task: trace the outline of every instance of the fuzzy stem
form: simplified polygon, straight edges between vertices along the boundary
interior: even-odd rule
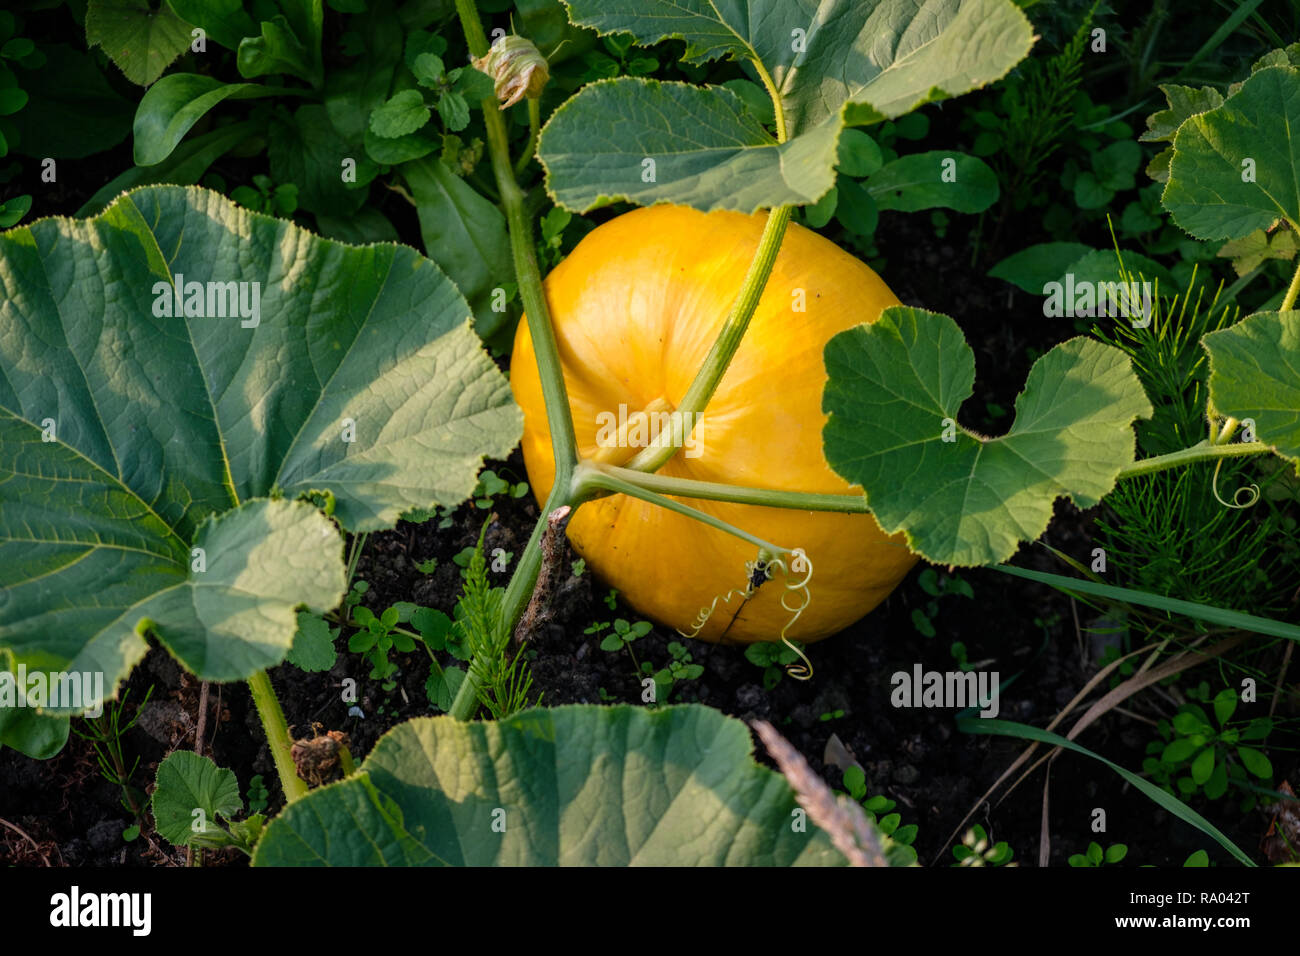
[[[265,671],[258,671],[247,680],[257,711],[262,723],[287,803],[291,803],[308,792],[307,784],[298,776],[291,754],[292,743],[288,730],[287,722],[269,677]]]
[[[1204,441],[1185,449],[1137,461],[1119,472],[1117,480],[1149,474],[1188,464],[1219,459],[1250,456],[1272,451],[1264,442],[1257,442],[1215,445]]]
[[[597,489],[628,495],[683,515],[733,535],[758,547],[779,554],[789,550],[766,541],[709,514],[682,504],[646,488],[639,483],[627,480],[605,468],[583,464],[579,466],[575,480],[576,490],[588,497]],[[616,470],[625,473],[625,468]]]
[[[522,174],[534,156],[539,135],[540,127],[540,99],[533,96],[526,99],[529,121],[529,135],[523,151],[516,162],[513,171],[516,178]]]
[[[571,496],[572,476],[578,460],[576,436],[557,346],[533,243],[532,225],[511,163],[506,125],[498,103],[489,97],[481,102],[492,165],[508,227],[513,263],[536,359],[552,441],[555,476],[552,491],[511,578],[502,606],[499,626],[511,631],[525,608],[539,572],[542,556],[539,543],[548,515],[558,507],[578,504]],[[456,0],[456,8],[470,53],[477,58],[487,54],[489,45],[473,0]],[[472,716],[478,698],[472,663],[452,705],[451,715],[463,721]]]
[[[1290,284],[1279,307],[1279,311],[1284,312],[1292,309],[1300,292],[1300,263],[1298,263]],[[1292,223],[1292,229],[1297,228]]]
[[[871,513],[865,495],[810,493],[738,486],[638,472],[607,464],[583,462],[575,479],[586,487],[609,490],[608,485],[584,477],[592,473],[599,473],[644,491],[662,495],[818,512]],[[1214,444],[1204,442],[1179,451],[1138,461],[1120,471],[1117,480],[1153,473],[1192,463],[1260,454],[1271,450],[1263,443]]]

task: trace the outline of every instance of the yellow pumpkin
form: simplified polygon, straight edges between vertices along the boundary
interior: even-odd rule
[[[611,419],[628,420],[639,410],[673,410],[691,384],[734,303],[764,226],[765,216],[660,205],[626,213],[592,231],[544,281],[574,419],[580,456],[622,465],[641,449],[609,447]],[[812,231],[791,224],[746,336],[693,433],[692,457],[682,449],[659,471],[660,475],[794,491],[847,494],[856,491],[828,467],[822,449],[823,347],[834,334],[870,320],[898,301],[871,268]],[[580,506],[568,526],[569,539],[586,564],[643,615],[689,634],[702,608],[747,583],[746,562],[757,559],[756,546],[694,520],[619,494]],[[887,537],[872,516],[821,513],[699,500],[683,501],[781,547],[804,549],[813,565],[809,604],[785,636],[808,643],[835,633],[869,612],[889,594],[916,561],[900,536]],[[539,501],[544,501],[555,478],[550,435],[531,338],[525,322],[520,322],[511,363],[511,386],[526,419],[522,447],[529,480]],[[730,644],[778,640],[792,613],[781,605],[786,581],[779,572],[748,597],[719,602],[698,637]],[[654,434],[633,428],[625,437],[642,444]],[[796,607],[803,599],[791,593],[785,602]]]

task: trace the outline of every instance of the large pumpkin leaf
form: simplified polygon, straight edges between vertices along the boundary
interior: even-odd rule
[[[1120,469],[1133,461],[1135,443],[1132,422],[1153,412],[1127,357],[1116,348],[1079,337],[1058,345],[1034,364],[1016,404],[1015,424],[1007,435],[988,439],[957,424],[958,409],[973,392],[974,357],[954,320],[915,308],[891,307],[874,323],[842,332],[829,341],[824,354],[829,378],[822,405],[830,417],[824,431],[825,454],[832,468],[846,480],[862,486],[875,517],[886,533],[905,532],[909,547],[934,563],[970,566],[1005,561],[1022,541],[1034,540],[1046,529],[1056,497],[1069,496],[1081,507],[1093,506],[1113,487]]]
[[[1000,78],[1028,53],[1033,31],[1022,13],[1008,0],[565,0],[572,22],[605,33],[629,33],[644,45],[671,38],[685,40],[687,59],[698,63],[726,56],[750,61],[769,79],[785,120],[788,143],[778,143],[732,93],[720,87],[695,88],[626,78],[589,85],[554,113],[542,134],[538,153],[547,171],[547,187],[559,203],[578,212],[622,198],[640,203],[678,202],[704,210],[726,208],[747,211],[780,204],[811,204],[833,187],[838,138],[845,125],[862,125],[898,117],[924,104],[966,92]]]
[[[1209,405],[1213,413],[1249,422],[1255,438],[1292,463],[1300,475],[1300,312],[1257,313],[1229,328],[1205,335],[1201,341],[1210,356]]]
[[[1287,219],[1295,229],[1300,221],[1300,145],[1292,133],[1300,124],[1300,69],[1278,66],[1259,70],[1218,107],[1189,116],[1178,129],[1169,168],[1169,179],[1161,200],[1179,226],[1200,239],[1240,239],[1259,229],[1268,229],[1279,219]]]
[[[353,778],[315,791],[288,807],[268,828],[257,847],[253,865],[471,865],[650,865],[843,865],[826,835],[810,825],[803,833],[793,794],[782,776],[753,762],[750,736],[742,723],[698,704],[650,710],[627,705],[608,708],[576,705],[526,711],[499,722],[467,723],[448,717],[418,718],[397,726],[381,738]]]
[[[327,491],[341,525],[355,531],[391,526],[404,510],[456,504],[470,494],[483,456],[505,456],[522,428],[505,379],[479,347],[464,299],[432,263],[402,245],[350,247],[317,238],[293,225],[241,209],[214,193],[196,188],[150,187],[125,194],[93,220],[43,220],[0,236],[0,592],[0,651],[33,668],[103,672],[106,688],[113,689],[146,650],[139,632],[153,632],[189,668],[204,679],[238,679],[284,659],[296,629],[296,605],[325,611],[338,602],[344,585],[341,542],[333,525],[306,504],[254,499]],[[186,300],[204,315],[167,316],[176,274],[190,281],[231,284],[260,297],[260,316],[249,320],[214,309],[211,291]]]
[[[749,212],[764,206],[812,203],[834,184],[835,128],[830,125],[783,144],[778,144],[732,90],[626,78],[591,84],[549,121],[542,160],[549,172],[548,184],[558,204],[580,211],[621,199],[646,205],[665,200],[705,210],[724,208]]]

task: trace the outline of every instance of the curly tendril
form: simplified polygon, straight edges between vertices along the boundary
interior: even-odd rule
[[[1217,501],[1225,507],[1238,510],[1246,509],[1257,503],[1260,497],[1260,489],[1258,485],[1253,483],[1239,488],[1235,491],[1231,502],[1225,500],[1220,494],[1217,485],[1220,470],[1224,459],[1220,459],[1216,464],[1212,480],[1212,492]],[[1242,493],[1247,495],[1246,500],[1242,500]]]
[[[751,597],[765,581],[772,579],[774,570],[779,570],[788,579],[792,573],[803,574],[802,579],[792,582],[787,580],[781,599],[781,607],[792,614],[781,630],[779,640],[799,657],[803,663],[792,663],[785,668],[788,675],[796,680],[809,680],[813,675],[812,663],[799,647],[788,639],[787,633],[811,602],[811,594],[808,584],[813,574],[812,562],[800,547],[789,552],[793,559],[788,566],[780,556],[768,558],[769,552],[761,552],[757,560],[746,562],[746,587],[733,589],[714,598],[710,605],[700,609],[689,633],[678,629],[678,633],[684,637],[696,638],[721,604],[728,604],[738,596],[742,601]],[[798,605],[790,603],[792,598],[799,599]]]

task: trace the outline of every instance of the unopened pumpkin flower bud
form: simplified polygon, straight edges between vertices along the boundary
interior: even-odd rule
[[[502,109],[510,107],[525,97],[538,98],[549,78],[547,61],[531,41],[523,37],[515,35],[504,35],[495,41],[485,56],[471,60],[473,66],[493,79],[495,83],[494,93],[500,101]]]

